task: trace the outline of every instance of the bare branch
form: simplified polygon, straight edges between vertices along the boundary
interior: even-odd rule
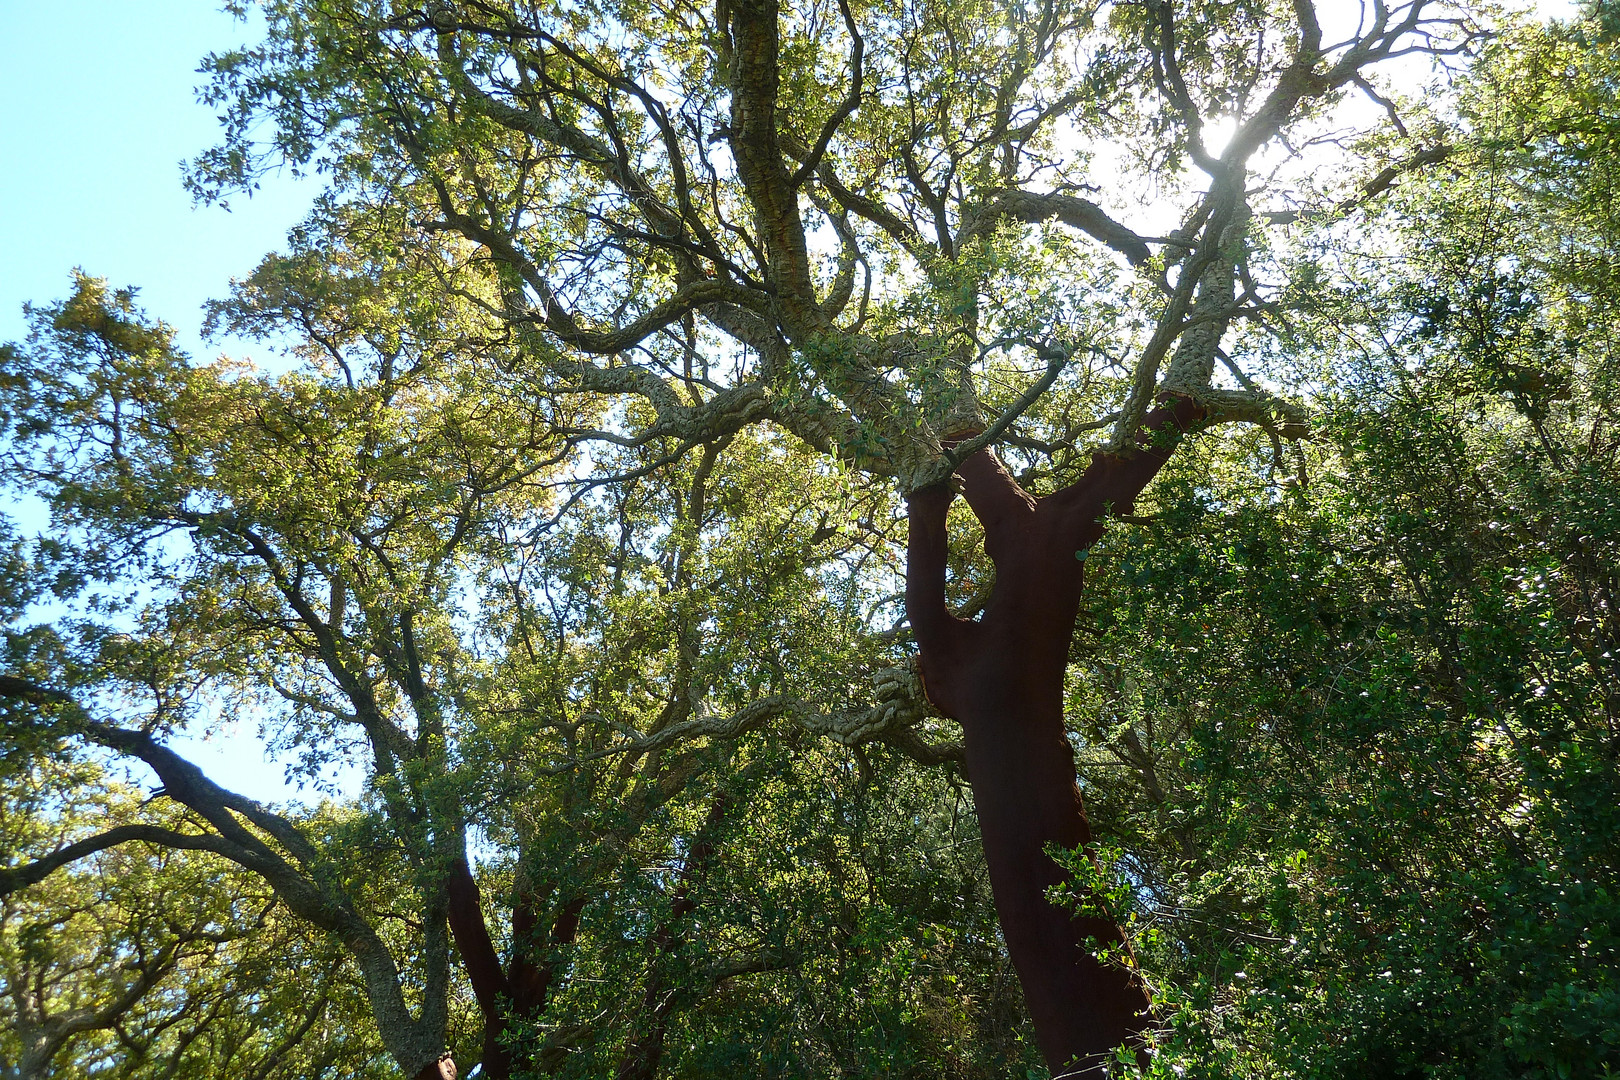
[[[840,178],[830,162],[823,160],[817,169],[816,178],[821,185],[844,210],[875,225],[896,240],[915,257],[924,260],[933,249],[927,240],[909,223],[880,203],[850,189]],[[781,137],[781,145],[784,152],[797,161],[807,160],[811,149],[789,133],[784,132]]]
[[[950,448],[942,457],[939,475],[916,485],[920,487],[945,479],[956,466],[978,451],[993,444],[1007,428],[1028,410],[1055,382],[1070,358],[1070,352],[1053,345],[1038,347],[1038,353],[1047,363],[1045,372],[1020,395],[1009,408],[982,432]]]
[[[798,189],[820,165],[839,126],[855,112],[860,103],[864,73],[863,62],[865,43],[857,28],[847,0],[838,0],[839,9],[852,43],[850,58],[851,76],[849,91],[824,125],[816,143],[790,178],[791,188]]]
[[[0,697],[9,697],[19,699],[34,705],[58,704],[76,706],[76,702],[71,694],[18,677],[0,674]]]
[[[388,1050],[411,1076],[440,1056],[444,1033],[431,1008],[425,1008],[421,1019],[413,1017],[403,995],[399,970],[386,944],[346,897],[333,891],[329,875],[318,881],[299,871],[233,816],[239,813],[286,845],[301,858],[313,851],[290,823],[245,797],[222,788],[208,779],[198,767],[159,743],[147,733],[90,721],[83,726],[83,735],[102,746],[140,759],[157,773],[166,795],[197,813],[219,832],[219,853],[263,878],[294,914],[335,935],[352,952],[365,978],[367,993]]]
[[[1194,399],[1206,409],[1206,415],[1200,426],[1207,427],[1218,423],[1235,422],[1254,423],[1289,439],[1301,439],[1309,436],[1309,415],[1301,407],[1262,390],[1244,390],[1240,391],[1206,388],[1194,394]]]
[[[592,761],[625,755],[633,759],[698,739],[732,739],[763,728],[775,721],[786,720],[806,731],[852,749],[873,740],[890,742],[905,751],[927,746],[913,729],[924,717],[935,714],[923,690],[914,659],[901,666],[879,669],[872,678],[877,704],[866,708],[821,712],[811,703],[789,695],[771,695],[726,716],[702,716],[670,725],[644,735],[600,717],[591,717],[631,736],[627,742],[573,758],[549,769],[554,773],[566,772]],[[927,751],[946,755],[939,760],[955,759],[947,746]]]

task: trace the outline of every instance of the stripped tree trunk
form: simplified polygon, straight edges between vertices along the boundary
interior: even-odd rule
[[[554,918],[548,941],[542,936],[530,896],[521,896],[513,911],[514,954],[510,964],[503,969],[487,929],[481,909],[480,891],[465,859],[454,862],[449,875],[449,923],[485,1023],[480,1076],[489,1080],[509,1080],[515,1064],[508,1044],[514,1031],[545,1014],[557,968],[556,949],[574,943],[585,902],[582,896],[562,906]],[[440,1080],[440,1075],[424,1070],[419,1080]],[[455,1080],[453,1064],[443,1080]]]
[[[996,583],[980,620],[966,622],[946,607],[947,511],[954,495],[948,482],[917,491],[909,499],[907,603],[928,698],[963,727],[967,762],[995,902],[1011,960],[1019,975],[1042,1054],[1055,1076],[1098,1067],[1120,1044],[1138,1044],[1150,1017],[1146,991],[1125,966],[1101,963],[1085,948],[1088,938],[1103,946],[1127,947],[1117,923],[1105,917],[1075,917],[1046,898],[1049,889],[1066,881],[1066,873],[1047,853],[1048,845],[1074,851],[1092,843],[1063,716],[1063,689],[1069,649],[1081,598],[1085,552],[1102,536],[1106,514],[1127,512],[1135,498],[1169,458],[1184,428],[1203,414],[1190,399],[1175,398],[1146,416],[1139,449],[1131,455],[1098,454],[1077,483],[1039,500],[1026,493],[986,448],[970,456],[957,468],[966,501],[983,526],[986,552],[996,567]]]

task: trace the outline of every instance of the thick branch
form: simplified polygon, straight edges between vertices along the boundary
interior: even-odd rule
[[[76,707],[76,703],[71,694],[18,677],[0,674],[0,697],[8,697],[22,700],[34,705],[42,706],[48,704],[68,705]]]
[[[466,972],[486,1024],[499,1023],[501,1000],[511,998],[511,989],[487,929],[482,910],[480,892],[466,858],[458,858],[452,862],[447,877],[449,923]]]
[[[1034,512],[1035,500],[1018,483],[1004,467],[992,450],[987,447],[969,456],[957,466],[956,473],[961,479],[963,496],[984,528],[984,545],[986,554],[996,563],[1006,553],[1013,534],[1026,524]]]
[[[970,219],[961,231],[959,246],[990,231],[998,219],[1006,216],[1032,225],[1055,219],[1084,232],[1125,256],[1132,266],[1139,266],[1148,260],[1151,254],[1147,243],[1143,238],[1113,219],[1098,205],[1082,198],[1056,193],[1039,193],[1011,190],[1000,193]]]
[[[669,297],[623,328],[609,331],[595,331],[582,328],[576,317],[559,303],[548,287],[542,286],[546,328],[565,343],[584,352],[602,355],[620,353],[641,343],[658,331],[677,323],[684,316],[709,304],[728,303],[739,307],[767,310],[762,299],[742,288],[716,280],[703,279],[681,286]]]
[[[1240,207],[1222,232],[1219,252],[1209,262],[1197,285],[1196,297],[1160,388],[1162,392],[1195,395],[1210,385],[1221,339],[1233,319],[1237,257],[1234,249],[1241,244],[1242,234],[1249,217],[1246,208]]]
[[[954,494],[948,482],[913,491],[908,497],[908,537],[906,591],[906,610],[916,639],[924,654],[941,654],[951,652],[965,625],[950,613],[946,604],[945,591],[949,553],[947,515]]]
[[[93,722],[83,725],[85,735],[102,746],[141,759],[158,775],[166,795],[197,813],[221,834],[220,853],[263,878],[294,914],[338,937],[353,953],[365,978],[367,994],[386,1046],[405,1071],[412,1076],[439,1059],[443,1043],[442,1026],[416,1020],[404,1000],[397,967],[387,946],[347,899],[305,876],[234,818],[234,809],[282,837],[297,832],[292,826],[245,797],[219,787],[199,769],[145,733]],[[295,843],[307,852],[308,844],[300,837]]]
[[[1325,210],[1283,211],[1268,212],[1263,217],[1272,224],[1289,224],[1300,220],[1331,219],[1346,216],[1361,208],[1391,188],[1401,176],[1447,160],[1456,149],[1449,144],[1442,143],[1421,150],[1394,164],[1387,166],[1365,182],[1357,192]]]
[[[965,763],[965,747],[958,741],[931,743],[924,739],[914,728],[898,727],[879,735],[880,741],[922,765],[931,767],[950,762],[960,765]]]
[[[793,177],[789,175],[778,140],[777,103],[780,87],[778,5],[776,0],[746,0],[729,6],[732,57],[730,66],[731,116],[729,139],[738,174],[746,190],[767,255],[770,281],[789,324],[802,333],[818,330],[822,320],[815,302],[806,241]]]
[[[1272,430],[1283,438],[1302,439],[1309,435],[1309,416],[1301,407],[1262,390],[1246,390],[1242,391],[1207,389],[1195,396],[1206,412],[1198,426],[1205,427],[1227,422],[1253,423]]]
[[[1120,453],[1104,450],[1095,452],[1090,465],[1076,482],[1044,499],[1078,526],[1098,521],[1106,514],[1129,514],[1136,498],[1170,458],[1186,432],[1193,429],[1205,418],[1206,410],[1197,400],[1187,396],[1168,396],[1159,407],[1148,413],[1139,427],[1131,452]]]
[[[1181,275],[1155,326],[1155,330],[1136,363],[1127,397],[1108,443],[1109,452],[1129,453],[1144,427],[1149,406],[1156,396],[1159,367],[1187,326],[1186,318],[1199,288],[1223,273],[1229,276],[1234,272],[1230,258],[1221,249],[1227,238],[1227,229],[1243,209],[1241,190],[1228,181],[1218,182],[1204,201],[1208,211],[1201,240],[1182,268]],[[1222,332],[1232,313],[1224,307],[1202,314],[1217,321]],[[1207,332],[1201,335],[1211,350],[1219,343],[1220,332],[1210,336]],[[1183,371],[1195,357],[1188,354],[1183,363]]]
[[[209,851],[229,856],[231,848],[217,838],[204,835],[180,833],[170,829],[144,824],[130,824],[116,827],[99,834],[67,845],[33,862],[10,868],[0,868],[0,898],[44,880],[50,873],[70,863],[126,842],[141,841],[175,849]]]

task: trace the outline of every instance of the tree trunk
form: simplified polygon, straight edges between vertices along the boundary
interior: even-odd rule
[[[503,970],[482,916],[480,893],[467,861],[459,858],[451,867],[448,881],[450,926],[485,1022],[480,1074],[486,1080],[508,1080],[516,1064],[505,1040],[514,1028],[545,1013],[558,965],[556,956],[546,956],[548,942],[542,937],[530,895],[520,896],[513,910],[514,953],[510,965]],[[554,919],[549,939],[550,951],[571,944],[576,937],[586,898],[579,897],[561,907]],[[439,1080],[426,1070],[419,1080]],[[455,1078],[452,1064],[449,1080]]]
[[[1150,1018],[1148,997],[1138,980],[1123,966],[1098,962],[1085,943],[1126,948],[1123,935],[1111,918],[1076,918],[1047,898],[1047,890],[1066,881],[1065,871],[1045,851],[1051,846],[1075,851],[1091,844],[1063,714],[1063,685],[1072,634],[1080,603],[1085,555],[1102,534],[1105,514],[1127,512],[1136,496],[1168,459],[1184,427],[1201,416],[1193,402],[1178,398],[1144,420],[1143,446],[1131,455],[1098,454],[1077,483],[1038,501],[1024,492],[987,449],[966,458],[958,468],[964,496],[984,528],[986,553],[996,565],[996,583],[980,620],[957,619],[946,607],[947,511],[954,495],[946,483],[910,495],[907,601],[929,699],[963,726],[968,769],[998,915],[1011,959],[1018,973],[1043,1056],[1055,1076],[1098,1068],[1120,1044],[1138,1044]]]

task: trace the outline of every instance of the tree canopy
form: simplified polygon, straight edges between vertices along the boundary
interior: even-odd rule
[[[1620,1065],[1620,623],[1620,371],[1614,362],[1620,86],[1609,5],[1545,27],[1478,5],[1235,2],[568,3],[266,0],[267,42],[205,62],[224,138],[188,172],[199,198],[226,199],[277,167],[320,171],[330,186],[306,222],[210,310],[210,322],[283,350],[282,374],[183,356],[134,294],[85,274],[0,356],[6,482],[48,502],[50,536],[1,535],[5,655],[0,673],[0,1065],[18,1076],[343,1076],[1081,1075],[1555,1077],[1605,1074]],[[222,787],[168,745],[174,733],[250,727],[312,798],[268,807]]]

